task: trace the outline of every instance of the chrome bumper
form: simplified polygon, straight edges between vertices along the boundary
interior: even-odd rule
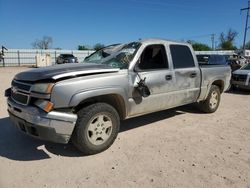
[[[11,99],[9,97],[7,101],[8,105],[8,110],[10,117],[11,121],[21,130],[27,134],[38,138],[54,142],[61,143],[68,143],[75,126],[75,123],[77,119],[77,115],[55,111],[50,111],[52,112],[47,113],[36,107],[32,106],[24,106],[16,103]]]

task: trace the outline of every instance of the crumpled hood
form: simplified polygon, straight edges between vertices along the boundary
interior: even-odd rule
[[[92,74],[98,74],[112,72],[117,72],[120,70],[117,68],[113,68],[109,66],[101,64],[81,63],[77,64],[64,64],[47,67],[32,69],[31,70],[22,72],[16,75],[14,79],[22,81],[29,81],[48,80],[55,80],[62,79],[67,77],[71,77],[87,75]]]

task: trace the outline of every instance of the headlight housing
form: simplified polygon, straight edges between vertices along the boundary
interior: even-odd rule
[[[54,105],[52,102],[46,100],[42,100],[40,99],[38,100],[34,103],[34,104],[43,110],[48,113],[49,112],[53,109]]]
[[[33,92],[44,94],[50,94],[54,85],[54,83],[36,83],[38,84],[34,84],[31,89],[32,93]]]

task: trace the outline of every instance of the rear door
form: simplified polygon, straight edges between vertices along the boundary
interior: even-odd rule
[[[195,58],[192,53],[189,46],[185,45],[177,44],[171,44],[169,45],[174,71],[175,90],[176,98],[176,104],[174,105],[178,106],[194,102],[196,101],[199,95],[200,91],[200,85],[201,79],[200,70],[199,66],[195,64],[195,62],[194,58]]]

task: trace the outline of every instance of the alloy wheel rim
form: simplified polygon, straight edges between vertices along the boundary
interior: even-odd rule
[[[87,132],[87,137],[90,143],[91,143],[94,145],[100,145],[104,143],[110,138],[112,131],[112,121],[110,117],[108,115],[104,114],[96,114],[89,122]]]
[[[215,91],[213,91],[211,95],[210,101],[209,102],[209,106],[213,109],[217,107],[218,102],[218,98],[219,96],[217,92]]]

